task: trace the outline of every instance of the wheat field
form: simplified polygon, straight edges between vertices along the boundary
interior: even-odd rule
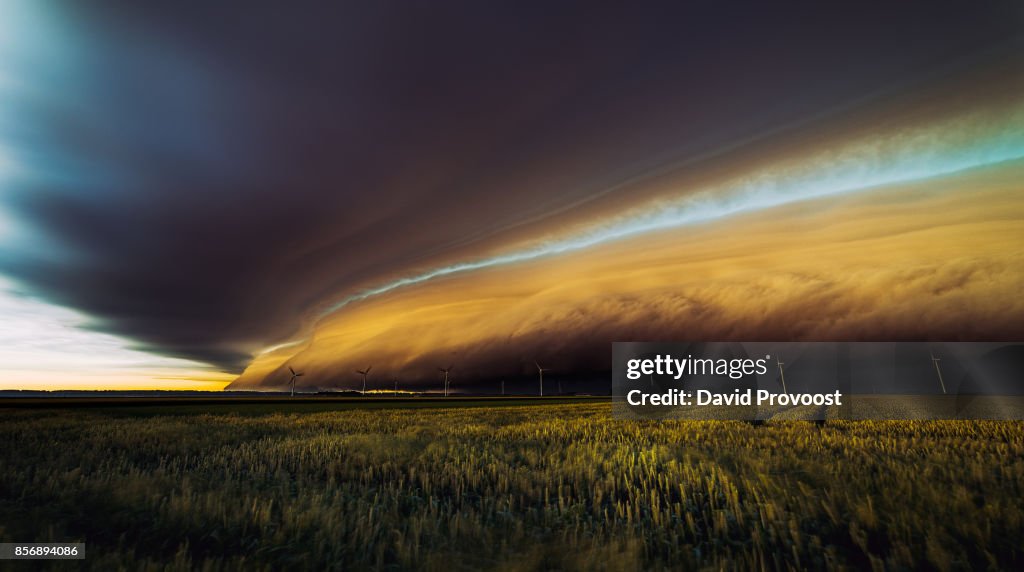
[[[93,570],[348,570],[359,569],[646,570],[691,568],[822,569],[845,568],[1021,569],[1024,558],[1024,423],[988,421],[830,421],[821,427],[805,422],[629,421],[612,419],[607,402],[546,405],[325,411],[240,415],[228,412],[142,415],[90,410],[5,410],[0,428],[0,542],[84,541],[88,558],[79,564]]]

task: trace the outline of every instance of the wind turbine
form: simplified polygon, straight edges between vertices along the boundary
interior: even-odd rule
[[[501,395],[504,396],[505,394],[505,381],[503,378],[501,381]]]
[[[930,356],[937,373],[941,388],[942,388],[943,394],[947,393],[939,364],[940,358],[935,357],[934,353],[929,349]]]
[[[356,370],[356,373],[362,375],[362,394],[365,394],[366,388],[366,379],[368,374],[372,368],[372,365],[363,370]]]
[[[394,391],[397,396],[398,390],[398,376],[394,377]]]
[[[785,394],[788,394],[786,387],[784,376],[784,367],[785,363],[780,361],[777,356],[777,366],[779,371],[781,383]]]
[[[449,376],[449,371],[453,368],[453,364],[448,366],[448,368],[443,368],[439,367],[438,370],[444,374],[444,396],[446,397],[448,396]]]
[[[542,368],[539,363],[535,360],[535,364],[538,370],[539,376],[539,381],[540,393],[539,391],[540,396],[544,396],[543,389],[543,372],[549,370],[549,368]]]
[[[291,377],[289,383],[291,387],[291,396],[294,397],[295,390],[295,386],[296,378],[305,375],[302,373],[298,373],[289,365],[289,369],[291,373]]]

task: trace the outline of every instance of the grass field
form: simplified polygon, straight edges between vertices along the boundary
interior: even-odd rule
[[[770,422],[759,426],[729,421],[613,421],[608,402],[569,399],[556,402],[483,400],[452,403],[353,400],[344,403],[104,404],[94,407],[19,407],[0,410],[0,541],[85,541],[87,559],[81,563],[53,562],[53,568],[246,570],[297,569],[677,569],[681,567],[1017,569],[1024,568],[1024,423],[989,421],[830,421],[821,427],[801,422]]]

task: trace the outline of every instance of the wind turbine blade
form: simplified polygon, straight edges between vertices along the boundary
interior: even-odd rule
[[[295,373],[294,376],[296,377],[300,377],[304,375],[304,373]]]
[[[295,373],[294,369],[290,366],[288,366],[288,368],[292,374],[296,374]]]

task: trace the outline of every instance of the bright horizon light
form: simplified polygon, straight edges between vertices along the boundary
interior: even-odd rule
[[[0,390],[20,389],[26,390],[168,389],[221,390],[235,376],[214,371],[202,364],[188,360],[159,356],[131,348],[128,342],[112,335],[89,330],[87,319],[77,312],[17,293],[10,282],[0,277],[0,314],[5,318],[0,324]]]

